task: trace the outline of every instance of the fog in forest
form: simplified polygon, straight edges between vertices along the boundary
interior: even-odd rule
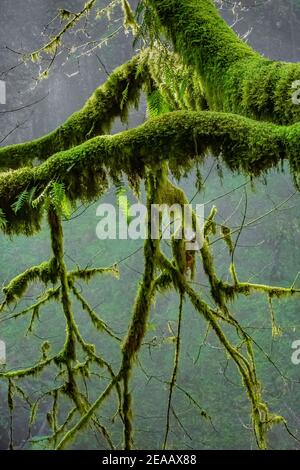
[[[48,78],[40,80],[38,74],[48,66],[46,58],[41,64],[30,61],[20,65],[20,54],[32,52],[40,47],[51,32],[59,8],[79,12],[84,2],[80,0],[0,0],[0,79],[6,83],[6,105],[0,105],[0,146],[32,140],[53,130],[81,107],[113,70],[134,55],[139,45],[133,46],[132,33],[124,34],[122,12],[117,8],[110,19],[97,20],[91,17],[88,25],[66,35],[64,45],[50,69]],[[300,264],[300,216],[299,199],[287,167],[251,181],[246,176],[229,173],[215,158],[208,158],[201,170],[205,189],[198,194],[195,185],[197,177],[195,169],[180,183],[193,203],[205,204],[206,217],[214,204],[218,208],[217,222],[234,228],[242,224],[247,200],[247,215],[235,252],[235,261],[240,278],[257,282],[291,286],[297,276]],[[249,416],[249,405],[236,370],[212,333],[207,335],[206,326],[189,305],[185,304],[182,331],[182,350],[177,383],[197,400],[198,408],[179,390],[174,394],[169,449],[248,449],[256,448]],[[80,265],[110,266],[120,262],[120,281],[106,276],[89,284],[78,283],[90,303],[119,335],[125,335],[136,291],[142,272],[141,240],[100,241],[96,235],[97,218],[96,211],[99,201],[80,207],[71,219],[64,221],[66,264],[73,269]],[[272,410],[286,418],[293,433],[300,436],[299,397],[300,366],[292,363],[292,343],[300,338],[299,298],[275,300],[273,304],[280,335],[272,337],[272,326],[267,298],[259,294],[234,301],[233,311],[256,342],[257,366],[265,396]],[[162,448],[168,392],[166,385],[172,372],[174,347],[172,339],[178,313],[178,296],[168,292],[158,298],[153,307],[146,340],[132,379],[135,411],[135,444],[137,448]],[[271,59],[297,62],[300,58],[300,11],[295,0],[275,0],[260,2],[250,0],[242,2],[245,7],[232,8],[231,2],[217,2],[223,17],[252,47]],[[49,340],[54,351],[60,348],[64,337],[60,311],[56,303],[50,303],[42,312],[32,332],[27,332],[29,317],[10,319],[15,307],[0,315],[0,340],[5,341],[7,349],[7,369],[29,367],[39,355],[42,340]],[[0,235],[0,282],[2,287],[19,272],[50,257],[49,233],[46,229],[32,237]],[[30,440],[28,426],[29,405],[17,397],[13,414],[13,436],[16,449],[43,448],[43,444]],[[76,318],[89,341],[98,345],[114,367],[120,359],[120,344],[111,344],[102,334],[91,329],[78,305]],[[0,449],[6,449],[9,442],[10,416],[7,404],[7,382],[0,380]],[[26,379],[24,388],[33,400],[53,386],[53,371],[47,370],[43,375]],[[270,448],[299,449],[299,444],[282,425],[270,430]],[[105,449],[107,443],[88,427],[71,446],[77,449]],[[127,123],[115,122],[113,133],[139,125],[147,118],[146,104],[144,96],[138,109],[132,109]],[[48,434],[47,414],[51,405],[50,397],[42,402],[31,431],[32,436],[43,436]],[[220,277],[227,280],[230,259],[223,245],[216,243],[214,254]],[[100,411],[101,419],[112,427],[112,435],[119,446],[120,422],[111,423],[115,405],[109,400]],[[23,310],[41,292],[41,285],[32,286],[20,303]],[[117,205],[116,189],[112,186],[100,201]],[[97,376],[91,379],[91,397],[98,396]],[[206,284],[205,277],[200,275],[197,282]],[[107,381],[107,372],[102,370],[102,378]],[[130,202],[136,197],[128,190]],[[210,291],[205,285],[204,296]]]

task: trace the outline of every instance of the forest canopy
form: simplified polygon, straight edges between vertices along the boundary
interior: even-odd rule
[[[300,185],[300,107],[295,102],[300,75],[300,63],[275,61],[263,56],[237,35],[222,17],[213,0],[142,0],[134,3],[126,0],[110,1],[101,11],[96,0],[90,0],[77,12],[59,9],[60,29],[39,48],[21,58],[26,62],[42,63],[45,57],[54,62],[68,32],[96,14],[99,22],[116,7],[122,14],[123,26],[132,36],[136,54],[108,75],[106,82],[97,88],[84,106],[53,131],[37,139],[0,147],[0,226],[4,236],[25,235],[31,238],[47,225],[52,255],[40,264],[27,267],[4,285],[0,313],[16,318],[30,317],[28,331],[32,332],[42,310],[52,303],[59,305],[64,316],[65,336],[61,349],[56,350],[48,339],[43,341],[31,366],[0,371],[0,378],[7,387],[9,413],[13,415],[17,395],[29,405],[29,431],[34,427],[42,400],[50,400],[51,406],[47,414],[49,429],[46,437],[34,436],[34,441],[47,448],[62,449],[72,445],[87,426],[95,429],[110,448],[132,449],[136,447],[135,407],[133,379],[151,322],[151,312],[157,298],[173,292],[178,299],[176,328],[171,329],[174,352],[171,362],[171,376],[164,385],[168,391],[162,448],[168,448],[170,439],[174,394],[179,389],[197,411],[199,421],[206,420],[211,424],[211,417],[194,396],[177,382],[182,342],[182,326],[186,307],[189,303],[205,324],[206,335],[213,333],[229,361],[234,363],[249,403],[251,425],[257,448],[268,449],[268,432],[276,425],[281,425],[292,440],[298,442],[298,437],[280,411],[270,409],[259,374],[256,356],[259,344],[237,318],[233,307],[239,300],[257,294],[267,299],[273,337],[281,335],[274,314],[274,302],[281,298],[289,302],[300,294],[296,280],[288,286],[242,280],[235,262],[235,253],[245,220],[237,230],[217,221],[217,210],[214,206],[205,219],[202,246],[192,254],[186,250],[185,241],[173,238],[166,248],[162,238],[152,239],[150,229],[143,248],[144,267],[138,283],[131,313],[126,311],[127,331],[122,337],[97,313],[78,284],[96,282],[98,295],[101,300],[101,279],[104,274],[121,279],[118,262],[110,266],[78,266],[70,270],[65,256],[64,223],[79,207],[93,203],[115,186],[122,193],[126,181],[137,198],[145,198],[148,211],[153,204],[178,204],[182,207],[190,202],[183,182],[196,169],[198,194],[204,189],[202,168],[210,158],[228,172],[226,178],[237,174],[245,176],[255,186],[259,178],[266,178],[273,169],[291,173],[296,192]],[[84,312],[98,336],[117,345],[120,357],[112,358],[83,334],[75,314],[75,304]],[[117,133],[112,132],[116,120],[127,123],[133,107],[139,107],[145,96],[147,103],[147,117],[142,124]],[[44,373],[55,377],[54,387],[34,401],[26,391],[29,381],[39,381]],[[228,261],[226,279],[220,275],[214,252],[215,238],[222,242]],[[44,290],[23,310],[20,303],[38,282]],[[114,404],[113,419],[107,424],[102,423],[102,410],[108,402]],[[101,392],[91,399],[87,383],[93,388],[96,376]],[[118,420],[123,440],[109,426]],[[198,280],[201,271],[208,288],[207,296]],[[41,71],[40,79],[51,76],[51,65]],[[10,429],[10,448],[14,448],[12,419]],[[192,219],[195,231],[198,216],[193,212]],[[106,380],[99,373],[105,370]]]

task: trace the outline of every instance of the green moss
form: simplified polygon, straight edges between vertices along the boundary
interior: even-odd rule
[[[122,362],[120,370],[120,377],[123,382],[123,399],[122,408],[124,423],[124,449],[131,449],[133,444],[132,409],[132,398],[129,389],[129,385],[132,369],[143,340],[147,331],[147,325],[154,294],[154,280],[156,268],[155,263],[156,259],[157,241],[150,239],[151,229],[151,221],[149,217],[148,222],[148,230],[149,238],[145,240],[144,249],[144,257],[145,261],[143,277],[139,285],[133,309],[133,312],[126,338],[122,347]],[[148,175],[146,187],[147,195],[147,207],[150,212],[151,204],[156,203],[156,197],[159,193],[161,180],[152,175]]]
[[[221,225],[221,233],[224,240],[228,248],[230,255],[233,253],[233,249],[234,249],[233,243],[231,235],[231,229],[228,227],[223,225],[222,227]]]
[[[58,152],[75,146],[95,136],[107,133],[110,129],[113,122],[116,117],[120,116],[122,121],[126,121],[130,106],[137,105],[139,98],[142,86],[145,81],[145,68],[139,67],[141,60],[141,56],[135,56],[128,62],[115,70],[109,77],[106,83],[99,87],[89,99],[83,108],[79,111],[74,113],[65,123],[49,134],[34,141],[22,144],[13,145],[0,149],[0,169],[13,168],[18,168],[22,166],[30,166],[37,161],[44,161],[50,156]],[[122,100],[124,90],[127,90],[126,97],[126,101]]]
[[[56,262],[53,258],[51,261],[43,263],[37,266],[33,266],[17,276],[13,279],[3,288],[3,292],[5,296],[5,305],[8,305],[13,302],[21,298],[25,293],[31,283],[39,282],[43,282],[45,284],[51,283],[56,284],[58,277]]]
[[[85,202],[98,198],[107,189],[110,180],[115,180],[123,174],[127,175],[134,183],[145,176],[145,169],[158,167],[164,162],[168,162],[170,169],[175,176],[183,174],[204,157],[211,149],[215,155],[220,155],[227,166],[233,171],[239,171],[256,176],[276,166],[284,159],[290,160],[294,172],[298,172],[299,160],[292,145],[296,139],[300,126],[282,127],[266,123],[261,123],[235,115],[211,112],[173,112],[147,122],[139,127],[113,136],[102,136],[94,138],[75,148],[56,154],[38,167],[30,169],[28,168],[0,174],[0,207],[7,221],[3,228],[6,233],[23,233],[30,234],[39,229],[42,213],[40,208],[23,207],[19,212],[14,212],[12,206],[22,191],[38,187],[38,194],[44,190],[51,180],[60,181],[66,189],[66,195],[71,202],[78,200]],[[195,145],[198,151],[195,156]]]
[[[13,371],[0,373],[0,377],[6,378],[9,379],[15,378],[17,379],[30,376],[35,376],[42,371],[49,365],[53,362],[54,358],[49,358],[49,359],[38,362],[37,364],[31,367],[25,369],[15,370]]]
[[[124,449],[131,449],[133,445],[133,404],[130,381],[134,365],[146,334],[152,301],[156,293],[172,287],[180,293],[180,317],[184,294],[207,322],[238,369],[251,404],[251,417],[258,448],[267,448],[266,432],[272,424],[286,422],[279,416],[270,414],[262,398],[261,387],[257,377],[252,340],[229,311],[228,303],[237,296],[258,292],[268,295],[274,334],[278,332],[272,307],[272,297],[292,296],[300,290],[240,282],[232,261],[230,269],[233,278],[232,285],[224,282],[217,275],[209,237],[216,234],[215,207],[211,212],[204,228],[204,241],[201,251],[202,264],[216,308],[211,308],[193,288],[187,276],[187,254],[184,241],[172,239],[173,259],[169,260],[160,249],[160,241],[146,240],[144,248],[144,274],[139,285],[127,334],[122,344],[122,360],[118,374],[114,373],[111,365],[97,354],[95,346],[84,341],[74,318],[70,294],[73,294],[96,328],[120,341],[74,286],[77,279],[88,281],[98,273],[118,274],[117,267],[84,269],[68,272],[64,260],[64,245],[60,205],[50,198],[48,205],[32,204],[32,200],[42,200],[48,188],[56,186],[59,203],[64,195],[71,203],[92,201],[103,193],[111,183],[126,175],[133,187],[137,188],[141,179],[146,179],[147,204],[188,204],[185,193],[169,181],[169,172],[178,179],[203,160],[209,152],[219,156],[230,170],[257,176],[276,166],[285,159],[289,161],[297,185],[300,165],[300,109],[291,103],[291,82],[299,77],[300,65],[273,62],[263,58],[239,39],[220,17],[210,0],[143,0],[147,7],[151,7],[145,17],[157,27],[160,20],[156,40],[164,29],[173,42],[176,53],[156,44],[115,71],[104,85],[97,90],[84,107],[53,133],[33,142],[5,148],[0,151],[0,167],[20,169],[0,173],[0,226],[7,234],[22,233],[29,235],[40,228],[43,211],[47,208],[53,260],[31,268],[15,278],[4,288],[5,300],[3,306],[19,299],[33,281],[51,282],[57,286],[47,292],[33,305],[16,315],[32,312],[31,329],[41,306],[51,298],[60,299],[66,323],[65,342],[61,351],[53,357],[48,357],[50,344],[44,343],[41,350],[42,358],[32,367],[0,374],[9,381],[8,406],[13,410],[13,395],[18,389],[12,380],[38,374],[52,363],[59,368],[64,384],[49,393],[54,403],[48,416],[53,435],[49,437],[60,450],[87,424],[95,419],[94,414],[115,387],[119,401],[119,413],[124,425]],[[137,103],[142,88],[146,93],[155,115],[162,115],[135,129],[112,136],[105,135],[116,115],[126,120],[129,106]],[[90,377],[90,365],[107,368],[111,382],[91,406],[80,390],[79,380]],[[58,426],[59,393],[67,396],[75,406],[62,426]],[[178,328],[177,351],[169,395],[169,406],[176,379],[180,341],[180,319]],[[221,227],[221,233],[230,253],[234,251],[229,228]],[[222,323],[234,330],[242,341],[234,345],[224,331]],[[127,24],[135,28],[136,24],[128,3],[123,1]],[[68,432],[66,426],[76,409],[82,417]],[[78,347],[85,358],[81,363],[76,360]],[[45,161],[34,168],[19,168],[26,165],[33,166],[36,161]],[[104,437],[111,443],[107,431],[100,426]],[[157,13],[157,18],[149,17],[149,11]]]
[[[266,59],[256,52],[239,38],[220,16],[216,8],[211,0],[144,0],[145,6],[150,5],[157,15],[163,32],[170,38],[176,51],[184,62],[195,70],[203,85],[205,97],[211,110],[237,113],[253,118],[267,120],[281,124],[290,124],[300,121],[300,107],[293,104],[292,99],[292,84],[295,80],[299,80],[300,72],[300,64],[277,62]]]
[[[61,301],[66,321],[66,338],[64,348],[62,354],[65,360],[68,365],[74,360],[76,359],[75,338],[76,334],[76,328],[70,298],[70,288],[69,286],[67,269],[64,260],[64,251],[63,232],[60,218],[57,213],[55,207],[50,207],[48,213],[48,220],[51,237],[51,244],[56,266],[56,273],[60,282],[61,292]]]

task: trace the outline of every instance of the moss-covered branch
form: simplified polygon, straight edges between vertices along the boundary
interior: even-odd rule
[[[44,161],[50,156],[60,151],[65,150],[80,144],[92,137],[109,132],[114,119],[119,116],[122,121],[126,121],[130,106],[138,104],[142,86],[146,80],[147,74],[145,62],[141,54],[134,57],[129,61],[115,70],[109,77],[107,81],[94,92],[82,109],[69,117],[67,121],[51,133],[36,140],[26,143],[8,146],[0,149],[0,169],[15,168],[19,168],[23,166],[30,166],[37,161]]]
[[[176,175],[191,168],[197,159],[203,158],[210,149],[216,155],[220,154],[223,160],[232,171],[243,171],[248,174],[257,175],[275,166],[283,159],[289,160],[293,170],[297,172],[299,168],[300,124],[285,127],[266,123],[259,123],[244,117],[222,113],[208,112],[174,112],[147,122],[139,127],[113,136],[100,136],[72,149],[56,154],[36,168],[27,168],[0,174],[0,206],[8,222],[4,228],[8,234],[21,232],[30,234],[39,229],[42,213],[42,209],[25,206],[17,213],[11,208],[22,191],[37,188],[36,193],[42,192],[52,179],[64,184],[68,198],[72,201],[80,200],[84,202],[93,200],[98,197],[107,189],[110,178],[114,179],[126,174],[131,181],[137,181],[145,176],[145,168],[159,166],[164,161],[168,161],[170,168]]]
[[[300,64],[273,61],[261,56],[239,38],[220,16],[212,0],[143,0],[146,6],[152,7],[158,16],[163,31],[171,40],[174,47],[185,63],[197,70],[202,81],[206,98],[211,110],[231,112],[283,124],[294,123],[300,121],[300,107],[295,105],[292,100],[292,83],[300,78]]]
[[[51,282],[54,286],[57,283],[59,275],[58,276],[57,262],[54,257],[50,260],[29,268],[12,279],[7,285],[3,287],[4,300],[0,306],[0,311],[12,303],[18,301],[26,292],[30,286],[32,284],[40,282],[46,285]],[[67,273],[68,282],[70,286],[73,286],[74,281],[79,279],[88,282],[94,277],[99,274],[109,274],[119,278],[119,270],[117,265],[113,265],[112,267],[102,268],[79,268]],[[49,299],[55,298],[59,291],[60,287],[53,289],[49,289],[42,297],[39,301],[16,315],[17,316],[27,313],[41,305]]]
[[[3,289],[3,292],[5,296],[5,300],[0,307],[0,311],[6,306],[13,302],[18,300],[24,295],[30,284],[37,282],[42,282],[45,284],[51,283],[55,284],[58,278],[58,274],[56,268],[56,263],[54,258],[48,262],[44,262],[39,265],[31,267],[11,280]]]
[[[255,362],[250,339],[244,332],[238,322],[225,312],[225,317],[220,317],[219,313],[211,308],[191,286],[187,281],[185,276],[176,268],[175,263],[166,258],[161,251],[158,255],[159,262],[161,266],[169,275],[169,282],[172,280],[174,287],[177,287],[182,293],[186,293],[197,312],[200,313],[209,324],[222,345],[236,365],[240,373],[252,407],[252,422],[257,444],[260,449],[267,449],[266,433],[273,424],[285,422],[282,417],[270,413],[267,406],[262,397],[261,386],[257,378]],[[220,324],[220,318],[235,327],[245,340],[246,348],[246,353],[244,353],[230,341]]]

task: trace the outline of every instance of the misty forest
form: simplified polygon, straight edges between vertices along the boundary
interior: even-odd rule
[[[300,449],[300,245],[300,63],[300,0],[0,0],[0,83],[2,87],[0,110],[0,253],[0,351],[0,449],[34,450],[61,449]],[[108,237],[97,236],[101,205],[115,207],[117,229],[123,220],[127,229],[134,220],[136,203],[144,204],[149,215],[153,205],[189,206],[192,229],[196,234],[199,220],[195,205],[204,207],[201,242],[192,251],[185,237],[177,237],[177,230],[186,233],[185,219],[179,227],[173,215],[170,239],[164,237],[161,223],[156,238],[151,235],[151,217],[146,218],[147,237]]]

